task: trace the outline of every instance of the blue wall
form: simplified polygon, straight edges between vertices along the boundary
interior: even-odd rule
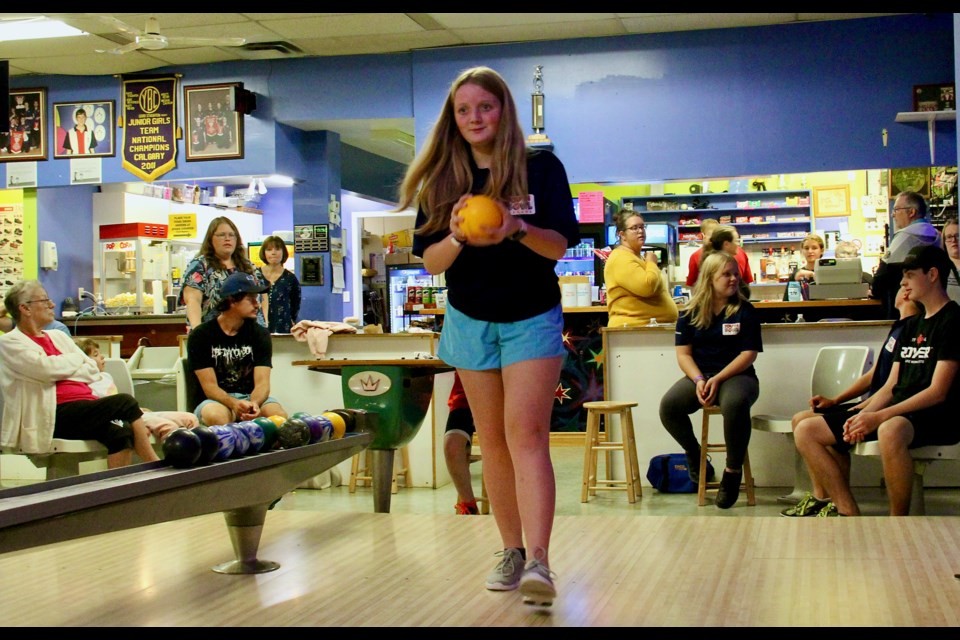
[[[327,147],[321,136],[295,128],[305,120],[359,118],[415,118],[418,143],[422,143],[458,71],[481,63],[501,71],[514,91],[525,130],[530,132],[530,95],[534,65],[543,65],[547,132],[572,182],[630,182],[854,169],[927,166],[930,162],[926,125],[894,123],[896,112],[912,110],[911,93],[914,84],[952,82],[956,76],[954,15],[944,12],[778,26],[435,49],[399,54],[224,63],[175,68],[185,85],[240,81],[257,95],[257,111],[245,117],[245,157],[241,160],[186,163],[181,140],[176,168],[161,179],[197,179],[218,176],[284,173],[302,181],[292,189],[293,223],[327,223],[328,193],[339,193],[344,162],[337,141]],[[79,253],[70,260],[81,262],[92,244],[89,187],[69,187],[68,160],[38,161],[38,238],[55,240],[64,232]],[[12,88],[47,87],[48,112],[54,102],[119,99],[120,80],[111,76],[14,76]],[[311,288],[309,309],[324,319],[341,319],[339,296],[329,302],[329,255],[325,258],[325,286]],[[76,272],[89,282],[93,258],[87,264],[43,276],[54,296],[76,295]],[[937,124],[936,164],[957,164],[956,122]],[[130,182],[136,179],[121,168],[120,156],[103,159],[103,182]],[[882,146],[882,129],[889,130],[889,146]],[[289,226],[275,224],[272,216],[269,231]],[[63,265],[66,242],[58,244]]]

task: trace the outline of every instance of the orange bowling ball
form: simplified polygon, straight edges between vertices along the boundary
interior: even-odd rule
[[[458,213],[463,219],[460,224],[460,228],[468,240],[476,240],[484,238],[488,235],[481,227],[498,228],[502,223],[502,214],[499,205],[492,198],[482,195],[474,195],[469,198]]]

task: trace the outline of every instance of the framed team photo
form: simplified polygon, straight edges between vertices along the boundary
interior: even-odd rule
[[[73,158],[97,156],[116,156],[115,133],[115,100],[101,100],[77,103],[53,103],[52,111],[54,121],[53,136],[54,158]]]
[[[42,88],[11,90],[9,96],[9,107],[6,116],[9,120],[9,133],[0,134],[0,162],[47,160],[47,154],[45,130],[47,124],[45,108],[46,100],[46,89]]]
[[[244,158],[243,133],[243,114],[237,111],[235,101],[237,93],[242,87],[242,82],[211,85],[184,86],[184,121],[189,132],[186,138],[186,161],[194,161],[240,159]]]

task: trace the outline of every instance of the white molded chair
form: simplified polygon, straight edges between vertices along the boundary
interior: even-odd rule
[[[873,366],[872,348],[864,346],[826,346],[819,349],[811,375],[811,395],[821,395],[825,397],[834,397],[846,389]],[[778,501],[786,503],[796,503],[808,492],[812,491],[812,485],[803,459],[794,445],[794,456],[795,478],[793,491],[789,494],[779,497]],[[758,414],[751,417],[752,428],[759,431],[786,434],[793,442],[792,415],[780,415]]]
[[[134,391],[133,382],[130,370],[126,361],[120,358],[104,358],[104,371],[111,375],[117,387],[118,392],[127,394],[134,395]]]
[[[913,459],[914,475],[909,511],[910,515],[925,515],[924,486],[923,476],[929,463],[939,460],[960,460],[960,443],[952,445],[918,447],[909,451]],[[880,456],[879,442],[875,441],[857,443],[852,450],[854,454],[865,456]]]

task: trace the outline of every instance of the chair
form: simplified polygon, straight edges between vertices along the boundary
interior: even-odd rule
[[[111,375],[119,393],[123,393],[134,396],[134,386],[130,370],[126,361],[119,358],[104,358],[104,372]]]
[[[193,412],[196,407],[206,398],[201,385],[195,374],[189,368],[186,357],[180,357],[175,365],[177,403],[177,411]]]
[[[960,443],[952,445],[918,447],[909,451],[913,459],[914,479],[912,487],[909,515],[925,515],[924,486],[923,476],[929,464],[938,460],[960,460]],[[855,454],[865,456],[880,456],[879,441],[858,442],[851,451]]]
[[[628,502],[632,504],[643,497],[632,416],[632,408],[637,406],[637,402],[594,401],[582,403],[588,412],[585,439],[585,449],[581,496],[581,503],[587,503],[590,495],[596,495],[596,490],[622,490],[627,492]],[[622,451],[624,458],[624,479],[613,479],[611,470],[611,451]],[[611,441],[610,415],[619,415],[622,436],[620,441]],[[598,479],[598,455],[601,450],[607,454],[605,459],[606,479]],[[605,416],[605,442],[601,443],[599,437],[600,415]]]
[[[825,397],[834,397],[846,389],[873,366],[872,348],[863,346],[826,346],[819,349],[811,374],[811,395],[821,395]],[[807,493],[812,491],[812,484],[803,459],[794,445],[794,462],[795,478],[793,491],[789,494],[779,497],[777,501],[794,504],[799,501]],[[786,434],[793,444],[792,415],[781,415],[759,414],[751,417],[752,429],[765,432]]]
[[[481,496],[476,498],[481,515],[486,515],[490,513],[490,506],[487,494],[484,475],[481,467]],[[473,435],[470,459],[470,463],[482,461],[482,452],[479,451],[479,437],[475,432]]]
[[[354,455],[352,459],[350,479],[348,489],[350,493],[354,493],[358,485],[363,486],[372,486],[372,452],[368,449]],[[407,445],[400,448],[400,469],[394,468],[391,485],[391,493],[396,494],[399,490],[398,478],[403,477],[403,487],[411,488],[409,453]]]
[[[702,423],[700,468],[698,488],[698,506],[705,506],[706,492],[719,490],[720,480],[708,481],[707,461],[710,453],[727,452],[726,442],[711,442],[709,438],[709,432],[710,416],[721,415],[721,410],[719,406],[713,405],[702,408]],[[749,460],[749,453],[745,452],[742,471],[741,489],[746,490],[748,506],[756,506],[754,482]],[[722,471],[716,475],[722,478]]]

